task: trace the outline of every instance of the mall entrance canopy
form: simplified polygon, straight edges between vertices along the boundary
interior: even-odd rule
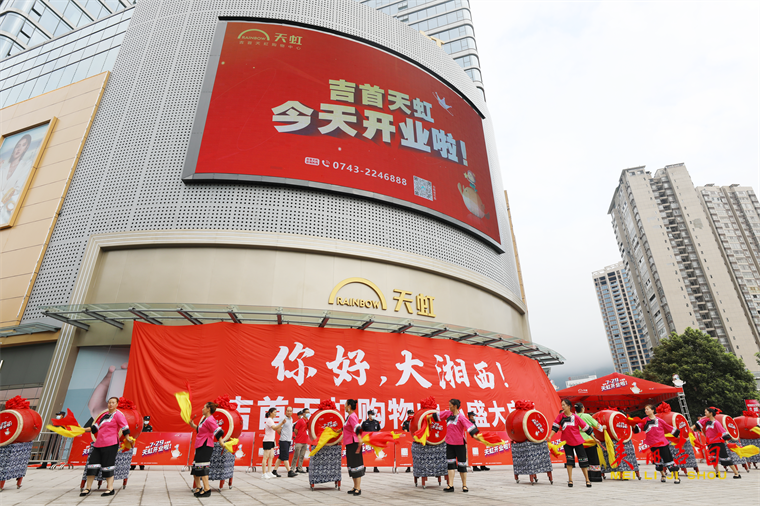
[[[512,352],[536,360],[542,368],[564,364],[564,357],[555,351],[532,342],[495,332],[431,321],[339,311],[329,311],[294,308],[255,306],[230,306],[207,304],[180,304],[112,303],[57,306],[49,306],[40,308],[45,316],[73,325],[86,331],[94,324],[106,324],[122,329],[125,322],[137,320],[157,325],[198,325],[223,321],[246,324],[270,324],[277,325],[288,324],[304,326],[336,328],[352,328],[376,332],[401,333],[437,339],[448,339],[467,344],[483,346]]]

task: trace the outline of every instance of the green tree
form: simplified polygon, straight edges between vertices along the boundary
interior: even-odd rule
[[[653,358],[643,371],[635,371],[634,376],[664,384],[672,385],[672,374],[678,374],[681,380],[685,382],[683,388],[692,421],[703,414],[705,407],[712,406],[720,408],[723,412],[732,416],[739,416],[746,407],[744,399],[758,399],[758,392],[754,378],[741,359],[726,351],[716,339],[698,330],[687,328],[683,334],[672,333],[669,337],[662,340],[654,350]],[[677,399],[669,402],[675,411],[679,411]]]

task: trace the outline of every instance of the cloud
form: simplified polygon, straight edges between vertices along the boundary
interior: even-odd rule
[[[613,367],[590,273],[620,260],[607,210],[622,169],[646,164],[649,171],[684,161],[696,185],[742,183],[760,189],[760,100],[760,2],[532,2],[471,0],[473,18],[489,108],[494,123],[504,183],[509,194],[528,302],[533,339],[562,353],[568,362],[553,372],[554,379]]]

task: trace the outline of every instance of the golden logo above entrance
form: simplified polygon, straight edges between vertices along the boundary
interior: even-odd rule
[[[379,287],[372,282],[364,278],[353,277],[343,280],[334,287],[329,296],[328,303],[332,304],[348,306],[387,310],[387,305],[385,297]],[[432,318],[436,317],[434,310],[433,304],[435,297],[424,295],[420,293],[416,297],[412,297],[413,292],[399,289],[394,289],[395,296],[393,298],[396,302],[394,312],[398,312],[403,308],[409,314],[415,314],[414,309],[417,315]],[[369,299],[342,297],[337,296],[338,292],[345,286],[354,283],[363,284],[374,291],[379,299]]]

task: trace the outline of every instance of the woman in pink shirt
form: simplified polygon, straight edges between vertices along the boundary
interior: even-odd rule
[[[568,474],[568,486],[572,488],[573,484],[572,472],[575,465],[575,455],[577,455],[579,465],[585,478],[587,487],[592,487],[588,474],[588,470],[589,462],[583,445],[584,440],[580,433],[581,430],[592,436],[593,430],[579,416],[574,413],[571,402],[567,399],[563,399],[561,403],[562,410],[556,418],[552,427],[552,431],[548,438],[550,442],[557,432],[562,432],[562,437],[565,442],[564,448],[566,456],[566,466]]]
[[[707,439],[708,447],[708,453],[707,460],[708,464],[713,460],[716,473],[718,473],[718,465],[719,463],[725,467],[730,467],[734,473],[734,479],[741,479],[738,469],[729,455],[726,441],[733,439],[728,432],[716,418],[715,420],[715,415],[722,413],[720,409],[713,407],[707,407],[704,412],[706,418],[699,420],[692,428],[693,431],[703,431]]]
[[[448,486],[444,488],[444,492],[454,492],[454,480],[457,469],[459,471],[463,486],[462,491],[468,493],[467,480],[467,459],[466,436],[468,432],[472,437],[479,432],[477,426],[470,422],[465,413],[460,411],[461,403],[459,399],[451,399],[449,402],[449,409],[442,411],[435,416],[436,420],[445,420],[447,424],[447,432],[445,441],[447,445],[446,452],[448,475]]]
[[[670,442],[665,438],[665,434],[670,433],[677,437],[680,433],[679,429],[674,431],[673,427],[662,419],[657,417],[654,405],[648,404],[644,409],[647,419],[633,426],[633,433],[645,432],[646,434],[644,442],[648,445],[657,461],[656,468],[661,474],[661,481],[665,483],[666,479],[665,475],[668,469],[673,472],[674,478],[674,483],[680,483],[678,472],[679,467],[675,465],[670,446]]]
[[[108,410],[99,416],[92,426],[84,430],[87,432],[91,432],[95,440],[94,445],[91,449],[86,471],[87,477],[86,486],[79,496],[86,496],[90,494],[92,482],[102,469],[102,476],[106,478],[107,490],[101,496],[110,496],[115,494],[113,487],[115,464],[116,457],[118,450],[120,437],[129,433],[128,422],[122,413],[117,410],[119,400],[116,396],[108,399]]]
[[[353,489],[348,491],[348,495],[361,496],[361,479],[365,472],[360,437],[362,431],[358,416],[356,414],[357,400],[353,399],[347,399],[345,406],[345,411],[348,415],[343,428],[343,445],[345,446],[347,467],[349,474],[353,481]]]
[[[220,428],[216,419],[212,415],[218,406],[215,402],[207,402],[203,408],[201,421],[196,425],[192,419],[189,423],[197,432],[195,443],[195,458],[192,467],[191,474],[194,478],[194,495],[197,497],[209,497],[211,493],[209,482],[209,468],[214,446],[214,441],[217,440],[221,442],[225,432]],[[201,478],[203,483],[203,486],[201,490]]]

